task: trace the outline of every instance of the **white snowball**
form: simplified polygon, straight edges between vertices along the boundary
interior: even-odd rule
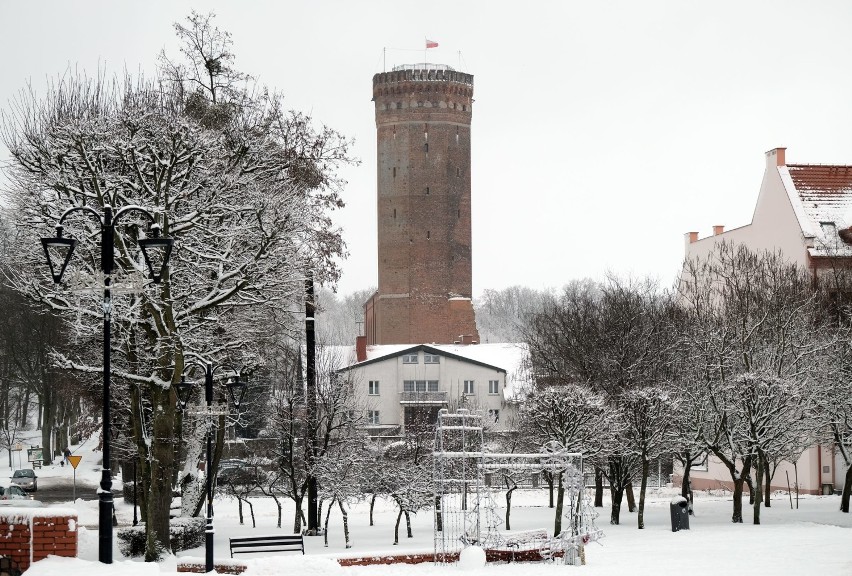
[[[484,549],[478,546],[470,546],[463,549],[460,554],[458,563],[458,567],[463,569],[478,568],[485,566],[486,562],[486,555]]]

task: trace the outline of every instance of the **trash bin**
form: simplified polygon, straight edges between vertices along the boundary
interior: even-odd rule
[[[670,508],[672,531],[687,530],[689,529],[689,520],[688,503],[687,499],[681,496],[677,496],[670,501]]]

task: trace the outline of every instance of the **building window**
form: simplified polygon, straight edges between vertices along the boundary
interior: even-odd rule
[[[425,191],[426,195],[429,195],[430,193],[430,188],[427,186]]]
[[[430,231],[427,231],[427,240],[430,239],[430,235],[431,235]]]
[[[403,380],[403,392],[438,392],[438,380]]]
[[[396,177],[396,173],[397,171],[396,167],[393,167],[393,175],[394,179]]]
[[[428,154],[429,150],[429,146],[428,142],[424,144],[425,149],[425,153]]]
[[[472,380],[464,380],[464,394],[467,395],[471,395],[475,394],[474,387],[474,381]]]
[[[488,393],[491,394],[498,394],[499,390],[499,381],[497,380],[489,380],[488,387]]]
[[[424,364],[438,364],[439,362],[439,358],[441,358],[437,355],[429,354],[424,354]]]
[[[405,354],[407,355],[403,355],[403,363],[406,364],[417,364],[418,362],[418,355],[416,354]]]
[[[367,418],[368,424],[372,425],[376,425],[380,424],[380,414],[378,410],[367,410]]]
[[[499,409],[489,409],[488,412],[488,416],[489,422],[498,423],[499,421]]]
[[[372,380],[368,382],[368,394],[371,395],[379,395],[379,381],[372,381]]]

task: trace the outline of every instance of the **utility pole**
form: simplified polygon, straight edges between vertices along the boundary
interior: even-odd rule
[[[317,455],[317,393],[315,363],[315,308],[313,274],[309,272],[305,281],[305,324],[306,346],[306,411],[306,438],[308,474],[307,478],[308,490],[308,520],[307,535],[319,535],[318,498],[318,490],[316,478],[313,473]]]

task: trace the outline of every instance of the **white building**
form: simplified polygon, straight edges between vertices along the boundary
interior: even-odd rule
[[[753,251],[780,251],[789,261],[811,271],[816,283],[822,272],[832,268],[852,266],[852,165],[826,165],[786,164],[786,148],[777,148],[766,152],[766,167],[751,224],[727,231],[721,225],[713,226],[713,235],[699,239],[698,232],[686,232],[685,249],[687,259],[705,258],[723,241],[746,245]],[[845,466],[834,445],[816,445],[807,450],[794,466],[786,463],[777,469],[772,484],[773,488],[784,489],[788,472],[791,483],[797,478],[801,491],[808,493],[826,492],[843,486]],[[720,462],[711,456],[704,467],[691,468],[692,488],[703,489],[730,485],[729,473]]]
[[[459,407],[481,410],[492,431],[505,431],[514,429],[517,415],[519,392],[524,385],[521,368],[526,349],[522,344],[473,344],[469,345],[405,344],[365,346],[361,349],[356,362],[339,370],[348,373],[363,407],[371,436],[397,437],[405,433],[406,427],[416,423],[434,424],[441,408],[455,409]]]

